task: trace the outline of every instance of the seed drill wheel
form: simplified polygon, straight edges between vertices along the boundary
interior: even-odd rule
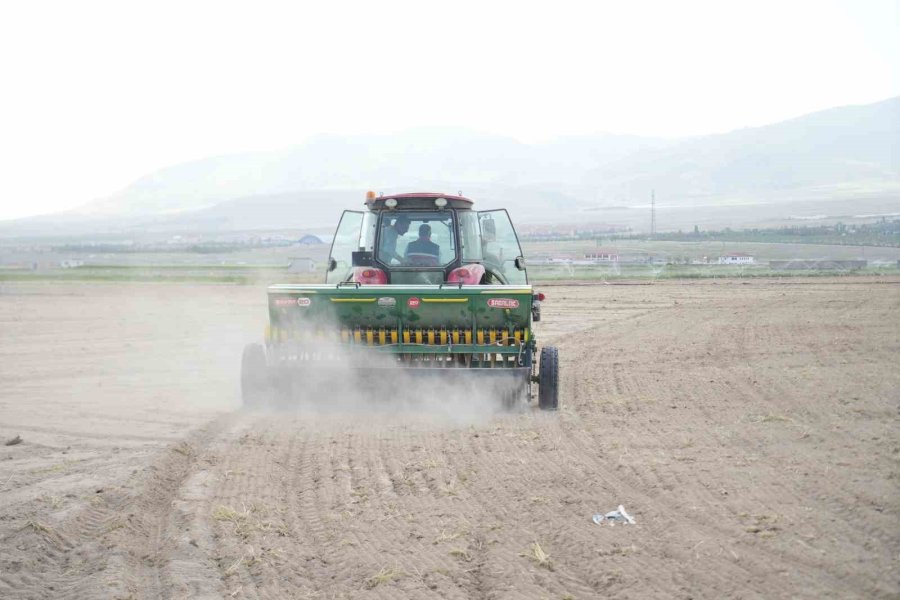
[[[538,403],[541,410],[558,410],[558,350],[554,347],[542,347],[540,355],[538,382],[539,386]]]
[[[245,346],[242,357],[241,372],[241,384],[242,400],[244,408],[261,408],[267,405],[270,393],[265,352],[262,345],[254,343]]]

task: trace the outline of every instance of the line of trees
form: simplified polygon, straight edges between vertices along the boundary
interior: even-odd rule
[[[803,225],[768,228],[754,228],[735,230],[729,228],[701,231],[697,225],[692,231],[658,232],[651,237],[656,241],[682,241],[686,242],[709,241],[736,242],[787,243],[877,246],[900,247],[900,219],[891,219],[883,218],[877,222],[862,224],[845,224],[841,222],[831,225]],[[601,232],[597,231],[586,231],[569,234],[526,234],[520,237],[524,241],[606,240],[611,242],[618,240],[648,240],[647,234]]]

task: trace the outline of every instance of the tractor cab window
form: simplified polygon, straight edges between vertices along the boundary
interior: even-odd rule
[[[460,235],[461,241],[460,245],[461,249],[462,259],[463,263],[474,262],[483,262],[483,248],[481,242],[478,213],[468,211],[459,211],[457,215],[459,222]]]
[[[360,234],[359,249],[369,252],[373,252],[378,221],[378,214],[371,212],[366,212],[363,216]]]
[[[481,240],[483,252],[483,263],[487,271],[502,284],[527,284],[527,279],[521,249],[513,226],[506,210],[478,212],[481,234]]]
[[[362,231],[363,213],[355,211],[344,211],[336,231],[331,250],[326,278],[326,283],[339,283],[348,280],[352,273],[352,252],[360,250],[361,245],[366,243],[360,238],[366,234]]]
[[[452,213],[444,211],[429,213],[415,212],[386,213],[382,215],[377,244],[377,260],[384,264],[395,267],[444,267],[456,259],[456,241]]]

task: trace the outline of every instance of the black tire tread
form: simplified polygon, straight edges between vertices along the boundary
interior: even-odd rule
[[[558,409],[558,348],[548,346],[541,348],[539,368],[539,387],[538,402],[540,410],[554,411]]]

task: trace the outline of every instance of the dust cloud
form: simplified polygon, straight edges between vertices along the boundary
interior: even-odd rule
[[[319,416],[335,419],[345,418],[353,421],[431,423],[437,426],[463,426],[484,424],[496,415],[510,409],[504,406],[504,395],[509,395],[509,379],[498,380],[495,373],[483,373],[494,370],[459,367],[423,368],[398,361],[396,356],[369,349],[356,349],[332,345],[307,348],[306,355],[317,357],[299,361],[293,365],[288,376],[275,383],[270,411],[295,413],[311,419]],[[521,410],[525,405],[523,392],[516,405]]]
[[[265,410],[299,414],[309,419],[317,417],[361,421],[430,423],[436,426],[463,426],[484,424],[499,413],[524,408],[527,388],[506,369],[469,368],[452,361],[416,361],[401,358],[388,349],[342,342],[335,338],[343,326],[334,312],[319,313],[315,319],[307,319],[302,311],[282,315],[279,326],[288,329],[297,341],[285,341],[268,347],[270,388],[267,395]],[[517,383],[519,392],[516,402],[512,402],[512,388]]]

